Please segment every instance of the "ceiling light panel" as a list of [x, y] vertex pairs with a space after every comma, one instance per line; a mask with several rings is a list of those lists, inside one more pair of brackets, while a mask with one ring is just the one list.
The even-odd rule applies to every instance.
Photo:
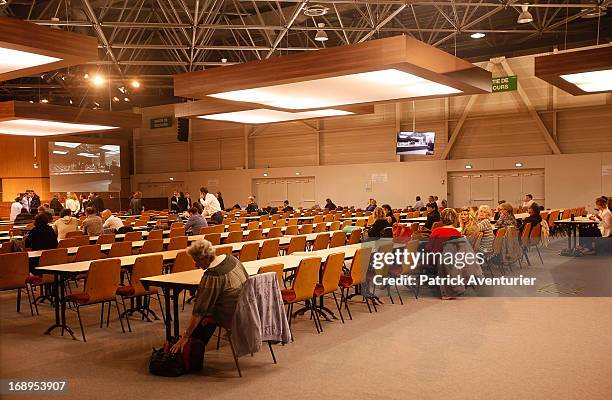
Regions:
[[85, 124], [66, 123], [53, 121], [49, 121], [29, 119], [19, 119], [15, 120], [0, 121], [0, 134], [31, 136], [49, 136], [66, 134], [80, 132], [115, 129], [118, 127], [109, 126]]
[[271, 107], [293, 109], [310, 109], [331, 107], [343, 105], [378, 102], [391, 99], [411, 98], [438, 95], [445, 95], [461, 93], [458, 89], [431, 81], [397, 69], [387, 69], [383, 70], [319, 79], [267, 87], [213, 94], [209, 96], [226, 100], [247, 102], [261, 104]]
[[0, 74], [29, 68], [60, 61], [60, 58], [51, 57], [43, 55], [5, 48], [0, 47]]
[[586, 92], [612, 91], [612, 69], [607, 70], [603, 70], [571, 74], [560, 75], [561, 78], [577, 86], [582, 90]]
[[280, 122], [336, 116], [351, 115], [354, 113], [348, 111], [331, 109], [301, 112], [288, 112], [276, 110], [262, 109], [254, 109], [250, 110], [222, 113], [200, 116], [198, 118], [211, 120], [250, 124], [262, 124]]

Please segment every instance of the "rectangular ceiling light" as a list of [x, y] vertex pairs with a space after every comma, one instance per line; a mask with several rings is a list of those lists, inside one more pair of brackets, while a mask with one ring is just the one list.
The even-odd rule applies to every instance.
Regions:
[[608, 45], [590, 49], [570, 51], [538, 57], [535, 58], [535, 76], [573, 95], [581, 95], [612, 92], [612, 45]]
[[[143, 121], [140, 115], [126, 112], [109, 112], [98, 110], [92, 110], [75, 107], [13, 101], [0, 102], [0, 134], [31, 136], [50, 136], [84, 132], [101, 131], [123, 128], [139, 128]], [[63, 142], [57, 142], [56, 146], [71, 148], [77, 147], [81, 143]]]
[[99, 147], [102, 148], [100, 149], [106, 150], [110, 152], [119, 152], [120, 150], [120, 146], [116, 145], [104, 145]]
[[67, 151], [53, 150], [53, 154], [64, 155], [68, 153]]
[[76, 155], [89, 158], [97, 158], [98, 156], [93, 154], [87, 153], [79, 153]]
[[461, 90], [422, 78], [418, 76], [396, 69], [381, 70], [321, 79], [264, 87], [213, 94], [209, 96], [226, 100], [250, 102], [278, 108], [297, 109], [312, 109], [364, 103], [380, 102], [390, 99], [413, 98], [442, 95], [459, 94]]
[[84, 64], [98, 59], [97, 42], [96, 38], [60, 29], [56, 29], [17, 19], [0, 17], [0, 81], [37, 74], [74, 65]]
[[57, 141], [53, 143], [57, 146], [70, 148], [74, 148], [78, 147], [81, 143], [69, 142], [65, 142]]
[[174, 80], [175, 96], [200, 99], [210, 97], [237, 102], [245, 102], [283, 109], [308, 110], [345, 105], [440, 97], [491, 92], [491, 73], [471, 63], [408, 36], [397, 36], [351, 45], [334, 47], [245, 63], [175, 75]]
[[296, 120], [311, 119], [335, 116], [352, 115], [353, 113], [348, 111], [332, 109], [328, 109], [302, 112], [290, 112], [267, 109], [254, 109], [251, 110], [223, 113], [200, 116], [197, 118], [212, 120], [233, 122], [247, 124], [263, 124], [279, 122], [284, 122]]
[[0, 121], [0, 134], [31, 136], [51, 136], [82, 132], [117, 129], [118, 127], [98, 125], [67, 123], [53, 121], [26, 119], [19, 119], [17, 120]]

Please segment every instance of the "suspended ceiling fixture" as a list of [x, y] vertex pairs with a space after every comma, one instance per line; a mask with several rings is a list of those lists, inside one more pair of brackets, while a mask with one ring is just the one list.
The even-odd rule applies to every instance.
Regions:
[[95, 38], [71, 32], [46, 27], [16, 19], [0, 17], [0, 81], [8, 80], [20, 77], [32, 75], [74, 65], [84, 64], [98, 59], [97, 41]]
[[374, 106], [370, 105], [350, 106], [343, 106], [334, 108], [303, 111], [295, 111], [271, 108], [265, 108], [256, 104], [241, 103], [212, 99], [203, 100], [181, 103], [175, 105], [175, 117], [198, 118], [219, 121], [247, 124], [263, 124], [325, 118], [331, 117], [370, 114], [374, 113]]
[[118, 112], [99, 111], [74, 107], [45, 104], [14, 101], [0, 102], [0, 134], [27, 136], [50, 136], [97, 131], [103, 131], [121, 128], [139, 128], [141, 124], [141, 116], [137, 114]]
[[573, 51], [537, 57], [535, 59], [535, 75], [551, 84], [560, 88], [573, 95], [581, 95], [612, 92], [612, 45], [608, 46], [590, 49]]
[[297, 110], [307, 110], [337, 107], [343, 105], [385, 102], [408, 99], [441, 97], [491, 92], [491, 73], [468, 62], [408, 36], [397, 36], [352, 45], [335, 47], [224, 67], [175, 75], [174, 80], [175, 96], [200, 99], [210, 97], [233, 101], [255, 103], [267, 107]]

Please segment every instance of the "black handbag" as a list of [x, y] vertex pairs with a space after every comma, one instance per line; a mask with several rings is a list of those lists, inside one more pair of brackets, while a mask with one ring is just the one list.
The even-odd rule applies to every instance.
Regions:
[[167, 344], [164, 347], [157, 350], [153, 349], [149, 365], [149, 372], [154, 375], [169, 377], [177, 377], [183, 375], [185, 372], [184, 362], [180, 353], [173, 353], [168, 350], [172, 347]]

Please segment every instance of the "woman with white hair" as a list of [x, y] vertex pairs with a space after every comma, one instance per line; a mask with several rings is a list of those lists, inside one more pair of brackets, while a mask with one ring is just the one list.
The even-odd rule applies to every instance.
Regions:
[[191, 336], [200, 338], [204, 347], [213, 335], [218, 324], [226, 328], [230, 328], [237, 302], [244, 283], [248, 280], [248, 275], [242, 263], [232, 255], [221, 255], [217, 256], [211, 242], [201, 239], [196, 241], [187, 249], [187, 253], [194, 259], [196, 266], [204, 270], [203, 276], [199, 285], [193, 306], [192, 317], [185, 332], [172, 348], [172, 352], [182, 351], [184, 345]]
[[491, 219], [493, 215], [493, 213], [490, 207], [486, 205], [481, 205], [478, 210], [477, 217], [478, 215], [478, 222], [477, 226], [480, 233], [481, 231], [483, 235], [480, 244], [479, 249], [474, 249], [485, 254], [491, 254], [493, 251], [493, 247], [494, 235], [491, 223]]

